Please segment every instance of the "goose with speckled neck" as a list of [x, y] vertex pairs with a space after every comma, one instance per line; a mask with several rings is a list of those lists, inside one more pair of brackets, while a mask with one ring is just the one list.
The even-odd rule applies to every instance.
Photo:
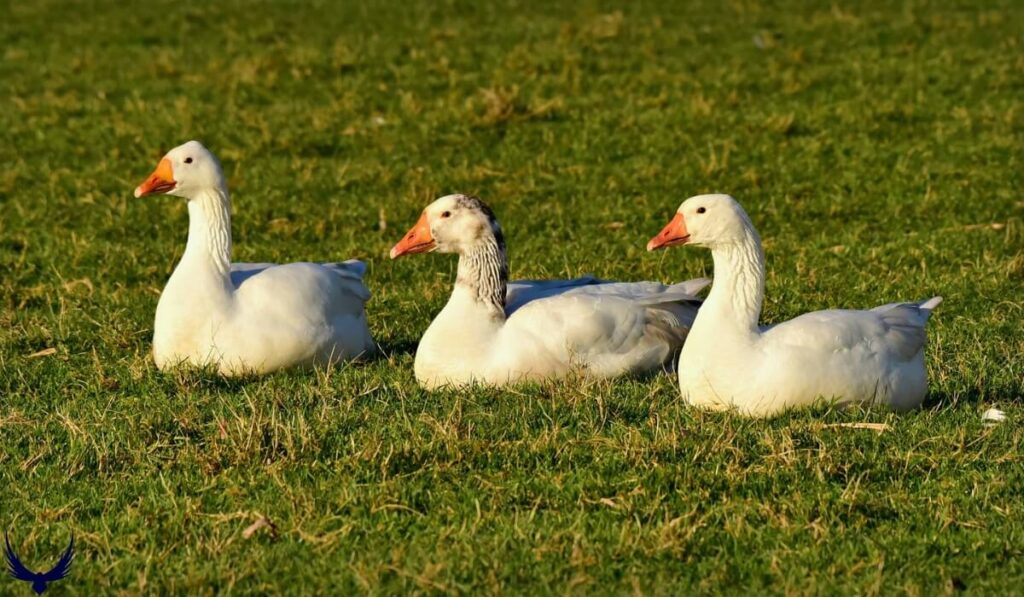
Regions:
[[417, 224], [391, 249], [391, 258], [426, 252], [457, 253], [459, 257], [456, 281], [450, 299], [425, 332], [416, 351], [415, 376], [426, 389], [474, 384], [501, 385], [523, 381], [559, 379], [578, 372], [590, 377], [603, 378], [657, 371], [677, 355], [700, 303], [695, 294], [708, 283], [701, 279], [668, 286], [653, 282], [617, 283], [586, 277], [570, 280], [535, 280], [508, 283], [508, 266], [504, 235], [493, 211], [476, 197], [449, 194], [426, 206]]

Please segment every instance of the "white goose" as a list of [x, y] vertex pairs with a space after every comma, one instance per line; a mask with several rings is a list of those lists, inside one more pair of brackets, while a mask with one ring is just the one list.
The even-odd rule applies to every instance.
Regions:
[[200, 366], [214, 364], [222, 374], [262, 373], [286, 367], [320, 364], [367, 355], [377, 350], [368, 329], [364, 306], [370, 295], [361, 280], [366, 267], [361, 262], [266, 264], [231, 263], [230, 199], [221, 167], [214, 155], [197, 141], [190, 141], [168, 152], [154, 171], [134, 192], [136, 197], [153, 194], [169, 194], [187, 199], [190, 223], [186, 250], [161, 294], [156, 311], [153, 345], [154, 361], [161, 370], [181, 364]]
[[434, 251], [459, 254], [458, 276], [450, 300], [424, 333], [416, 353], [415, 374], [419, 383], [428, 389], [477, 383], [491, 385], [564, 377], [577, 370], [597, 379], [662, 368], [678, 351], [697, 310], [694, 294], [709, 283], [703, 279], [667, 286], [652, 282], [626, 283], [603, 282], [592, 277], [569, 280], [526, 281], [507, 284], [508, 269], [503, 235], [491, 209], [474, 196], [448, 195], [430, 204], [412, 229], [391, 249], [391, 257]]
[[680, 356], [679, 381], [683, 397], [692, 404], [718, 409], [731, 408], [752, 416], [771, 416], [789, 408], [809, 405], [820, 399], [834, 399], [843, 402], [877, 402], [903, 411], [920, 405], [928, 391], [924, 358], [926, 321], [942, 299], [938, 296], [920, 303], [887, 304], [868, 311], [832, 310], [813, 312], [773, 326], [758, 327], [764, 293], [764, 257], [759, 236], [742, 207], [729, 195], [701, 195], [683, 201], [672, 221], [646, 245], [649, 250], [685, 243], [710, 248], [714, 262], [714, 284], [696, 319]]

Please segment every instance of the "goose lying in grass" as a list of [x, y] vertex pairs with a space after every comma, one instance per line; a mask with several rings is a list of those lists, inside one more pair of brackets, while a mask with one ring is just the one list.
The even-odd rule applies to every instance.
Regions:
[[186, 250], [160, 296], [154, 326], [153, 355], [158, 369], [184, 364], [198, 366], [215, 365], [222, 374], [263, 373], [285, 367], [321, 364], [367, 355], [377, 350], [368, 329], [364, 306], [370, 294], [362, 282], [365, 266], [361, 262], [266, 264], [231, 264], [230, 200], [222, 170], [216, 158], [199, 142], [193, 140], [169, 151], [151, 175], [135, 189], [135, 197], [163, 193], [187, 199], [190, 223]]
[[589, 277], [572, 280], [554, 280], [507, 283], [508, 268], [502, 231], [490, 208], [474, 196], [450, 195], [437, 200], [425, 209], [416, 225], [391, 249], [391, 258], [432, 251], [459, 254], [457, 281], [449, 301], [422, 336], [416, 355], [414, 372], [419, 383], [428, 389], [471, 384], [499, 385], [518, 381], [560, 378], [578, 370], [592, 377], [603, 378], [655, 370], [669, 362], [680, 349], [698, 306], [694, 295], [709, 282], [697, 279], [668, 287], [654, 282], [625, 283], [605, 282]]
[[924, 358], [926, 321], [942, 299], [938, 296], [920, 303], [887, 304], [868, 311], [832, 310], [813, 312], [773, 326], [758, 327], [764, 293], [764, 257], [759, 236], [743, 208], [728, 195], [701, 195], [685, 200], [670, 223], [647, 244], [648, 251], [683, 243], [710, 248], [714, 262], [714, 284], [694, 323], [680, 357], [679, 382], [683, 397], [692, 404], [714, 408], [733, 408], [752, 416], [770, 416], [789, 408], [808, 405], [820, 399], [887, 404], [900, 411], [919, 406], [928, 392]]

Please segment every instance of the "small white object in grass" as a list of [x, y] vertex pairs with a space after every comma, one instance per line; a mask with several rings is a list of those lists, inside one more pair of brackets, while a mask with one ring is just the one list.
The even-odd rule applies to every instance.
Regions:
[[277, 535], [277, 527], [270, 519], [258, 513], [256, 520], [241, 532], [244, 538], [249, 539], [258, 531], [265, 528], [269, 530], [271, 537], [276, 539]]
[[52, 355], [57, 353], [57, 349], [52, 347], [35, 352], [31, 354], [27, 355], [27, 358], [37, 358]]
[[890, 426], [885, 423], [853, 422], [848, 423], [838, 423], [825, 425], [825, 427], [832, 428], [839, 428], [862, 429], [872, 430], [880, 433], [890, 430]]
[[1004, 411], [996, 408], [991, 408], [982, 413], [982, 421], [988, 424], [996, 424], [1006, 420], [1006, 415]]

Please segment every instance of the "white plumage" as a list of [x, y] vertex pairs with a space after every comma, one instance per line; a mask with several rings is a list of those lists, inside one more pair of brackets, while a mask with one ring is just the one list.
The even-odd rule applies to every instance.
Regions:
[[160, 370], [183, 364], [198, 366], [214, 364], [222, 374], [263, 373], [286, 367], [323, 364], [370, 354], [377, 350], [368, 329], [364, 306], [370, 295], [362, 281], [366, 266], [360, 262], [265, 264], [231, 263], [230, 201], [224, 178], [216, 158], [198, 142], [191, 141], [168, 152], [156, 170], [134, 193], [138, 196], [162, 192], [188, 199], [189, 233], [185, 253], [162, 292], [156, 311], [153, 346], [154, 359]]
[[678, 351], [696, 312], [696, 293], [709, 282], [696, 280], [670, 286], [649, 282], [629, 283], [607, 282], [591, 277], [568, 280], [523, 281], [506, 284], [507, 266], [502, 232], [490, 209], [476, 198], [452, 194], [429, 205], [414, 228], [392, 249], [392, 257], [435, 250], [460, 254], [457, 282], [448, 303], [431, 324], [420, 341], [415, 360], [415, 375], [420, 384], [428, 388], [478, 383], [491, 385], [565, 377], [575, 371], [599, 378], [656, 370], [669, 362]]
[[770, 327], [758, 326], [764, 292], [764, 259], [759, 236], [741, 206], [728, 195], [701, 195], [683, 202], [673, 220], [648, 245], [649, 250], [679, 244], [693, 244], [711, 248], [715, 271], [713, 287], [698, 314], [680, 357], [679, 381], [682, 394], [690, 403], [711, 408], [735, 408], [748, 415], [765, 416], [825, 399], [847, 402], [878, 402], [902, 411], [918, 406], [926, 398], [925, 327], [932, 310], [943, 300], [939, 296], [919, 303], [888, 304], [868, 311], [832, 310], [813, 312]]

